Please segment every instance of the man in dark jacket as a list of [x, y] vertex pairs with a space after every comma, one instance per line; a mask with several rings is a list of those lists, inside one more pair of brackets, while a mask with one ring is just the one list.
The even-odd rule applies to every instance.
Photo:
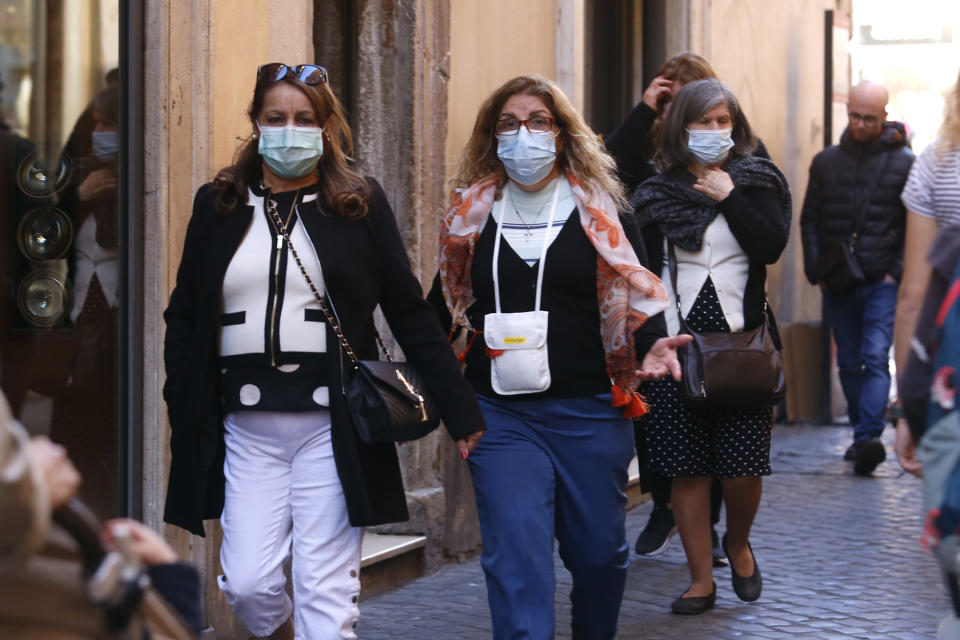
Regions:
[[879, 439], [885, 425], [885, 412], [890, 387], [889, 352], [892, 341], [897, 287], [902, 271], [906, 211], [899, 198], [915, 156], [907, 146], [903, 124], [885, 121], [888, 92], [883, 85], [865, 81], [851, 89], [848, 105], [849, 123], [838, 144], [827, 148], [813, 159], [801, 219], [805, 272], [808, 280], [824, 289], [824, 310], [833, 327], [840, 377], [855, 438], [844, 458], [854, 462], [854, 472], [868, 476], [887, 456]]

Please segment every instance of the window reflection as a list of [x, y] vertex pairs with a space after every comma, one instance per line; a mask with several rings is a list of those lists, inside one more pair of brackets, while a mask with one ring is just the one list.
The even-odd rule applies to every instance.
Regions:
[[0, 305], [0, 383], [20, 421], [34, 434], [44, 433], [65, 446], [83, 475], [82, 498], [103, 516], [115, 513], [118, 500], [117, 350], [120, 271], [118, 227], [118, 152], [120, 147], [119, 20], [118, 1], [0, 0], [0, 276], [4, 285]]

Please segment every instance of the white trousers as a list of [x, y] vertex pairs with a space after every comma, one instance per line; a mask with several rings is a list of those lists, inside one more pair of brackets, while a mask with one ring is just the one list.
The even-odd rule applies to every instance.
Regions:
[[[220, 556], [223, 573], [217, 581], [232, 609], [254, 635], [267, 637], [293, 614], [297, 640], [355, 639], [360, 587], [359, 572], [363, 529], [350, 526], [344, 497], [333, 456], [329, 411], [304, 413], [238, 412], [227, 415], [224, 422], [226, 450], [224, 469], [226, 482], [225, 503], [221, 519], [223, 538]], [[283, 568], [291, 553], [291, 543], [294, 606], [286, 592]]]

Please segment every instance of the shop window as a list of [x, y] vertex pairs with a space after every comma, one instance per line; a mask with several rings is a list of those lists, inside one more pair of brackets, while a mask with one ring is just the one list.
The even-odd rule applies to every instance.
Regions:
[[16, 416], [32, 434], [44, 434], [65, 447], [84, 477], [81, 498], [103, 517], [124, 511], [126, 440], [119, 417], [124, 402], [119, 381], [127, 375], [120, 331], [129, 301], [125, 299], [124, 213], [119, 196], [127, 171], [121, 170], [124, 88], [120, 72], [121, 10], [118, 1], [76, 2], [69, 0], [0, 0], [0, 228], [0, 283], [0, 384]]

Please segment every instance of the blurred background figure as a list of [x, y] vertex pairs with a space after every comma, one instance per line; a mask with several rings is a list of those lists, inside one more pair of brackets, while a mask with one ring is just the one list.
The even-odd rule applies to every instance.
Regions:
[[110, 84], [97, 93], [75, 126], [65, 146], [64, 154], [74, 159], [73, 181], [60, 198], [60, 207], [69, 214], [74, 231], [74, 241], [68, 256], [68, 281], [71, 287], [72, 358], [64, 362], [62, 385], [55, 392], [50, 434], [52, 439], [63, 444], [77, 462], [86, 484], [85, 500], [102, 517], [113, 513], [117, 436], [111, 424], [117, 411], [115, 370], [119, 276], [117, 236], [117, 165], [119, 149], [119, 86]]
[[905, 470], [918, 474], [922, 471], [916, 460], [914, 447], [925, 429], [927, 415], [926, 410], [932, 373], [932, 361], [937, 334], [934, 322], [951, 280], [956, 262], [960, 257], [960, 167], [960, 74], [957, 82], [946, 95], [943, 120], [938, 137], [919, 157], [913, 166], [901, 198], [908, 209], [907, 248], [905, 259], [905, 290], [901, 290], [896, 319], [896, 353], [898, 374], [904, 418], [897, 421], [897, 455]]
[[[18, 172], [21, 165], [36, 152], [33, 143], [15, 132], [4, 113], [0, 110], [0, 236], [8, 242], [16, 238], [19, 223], [30, 210], [48, 203], [50, 199], [31, 195], [21, 189], [18, 183]], [[10, 332], [14, 330], [18, 313], [16, 295], [21, 267], [12, 260], [4, 260], [0, 249], [0, 335], [0, 361], [22, 363], [29, 361], [31, 340], [9, 340]], [[6, 372], [0, 371], [0, 379], [6, 392], [12, 412], [18, 414], [29, 384], [26, 375], [18, 375], [8, 368]], [[4, 79], [0, 76], [0, 103], [5, 85]]]
[[[159, 535], [141, 523], [127, 519], [109, 521], [103, 532], [104, 549], [99, 549], [94, 530], [84, 531], [82, 525], [96, 526], [95, 522], [64, 516], [63, 509], [83, 513], [83, 507], [69, 505], [81, 483], [81, 477], [62, 446], [53, 443], [45, 436], [28, 437], [24, 429], [11, 415], [4, 395], [0, 392], [0, 521], [4, 522], [0, 530], [0, 636], [46, 638], [51, 624], [62, 632], [72, 627], [77, 634], [69, 637], [89, 637], [80, 630], [102, 627], [107, 620], [102, 607], [111, 605], [96, 600], [87, 589], [96, 579], [90, 566], [83, 575], [76, 565], [92, 556], [82, 545], [94, 543], [93, 556], [103, 560], [103, 565], [111, 561], [104, 554], [108, 551], [123, 551], [128, 554], [125, 562], [144, 567], [152, 585], [196, 633], [201, 629], [199, 579], [194, 567], [179, 561], [172, 549]], [[147, 619], [165, 620], [163, 608], [151, 610], [151, 602], [148, 596], [144, 611]], [[176, 619], [166, 620], [181, 631], [177, 638], [188, 637], [187, 632]], [[63, 537], [65, 532], [71, 535], [88, 534], [69, 541]], [[139, 599], [130, 602], [131, 611], [139, 607]], [[31, 559], [36, 556], [45, 561], [35, 565]]]
[[942, 122], [937, 138], [922, 151], [914, 164], [902, 193], [902, 201], [907, 210], [903, 276], [897, 302], [895, 336], [895, 358], [898, 371], [906, 366], [911, 338], [914, 334], [931, 273], [931, 267], [926, 258], [939, 229], [960, 223], [960, 73], [957, 82], [946, 94]]
[[855, 473], [868, 476], [886, 457], [885, 446], [879, 441], [884, 428], [891, 381], [889, 353], [892, 344], [898, 282], [902, 276], [905, 227], [905, 211], [899, 197], [915, 157], [908, 147], [903, 123], [886, 121], [887, 88], [865, 80], [850, 91], [848, 106], [849, 123], [838, 144], [821, 151], [813, 160], [801, 216], [805, 274], [810, 282], [823, 288], [823, 300], [837, 347], [837, 364], [855, 438], [843, 457], [853, 463]]
[[655, 133], [665, 118], [674, 97], [684, 85], [697, 80], [718, 77], [706, 58], [692, 52], [683, 52], [666, 61], [644, 92], [641, 100], [622, 123], [605, 138], [606, 147], [617, 163], [618, 174], [629, 194], [644, 181], [657, 173], [653, 160], [655, 149]]
[[118, 240], [117, 164], [119, 151], [120, 92], [116, 68], [102, 76], [101, 87], [89, 102], [70, 101], [79, 109], [71, 130], [62, 144], [53, 136], [32, 143], [9, 131], [0, 131], [0, 219], [7, 241], [0, 248], [0, 272], [4, 285], [0, 299], [0, 354], [8, 365], [0, 380], [9, 394], [12, 410], [31, 434], [46, 434], [65, 447], [86, 480], [81, 490], [85, 502], [102, 518], [117, 514], [124, 489], [120, 481], [121, 455], [118, 444], [117, 354], [120, 274]]
[[0, 558], [24, 557], [42, 547], [50, 522], [51, 511], [68, 503], [80, 485], [80, 475], [67, 456], [63, 447], [53, 444], [44, 436], [29, 438], [21, 425], [13, 419], [5, 397], [0, 392], [0, 519], [4, 523], [0, 530]]

